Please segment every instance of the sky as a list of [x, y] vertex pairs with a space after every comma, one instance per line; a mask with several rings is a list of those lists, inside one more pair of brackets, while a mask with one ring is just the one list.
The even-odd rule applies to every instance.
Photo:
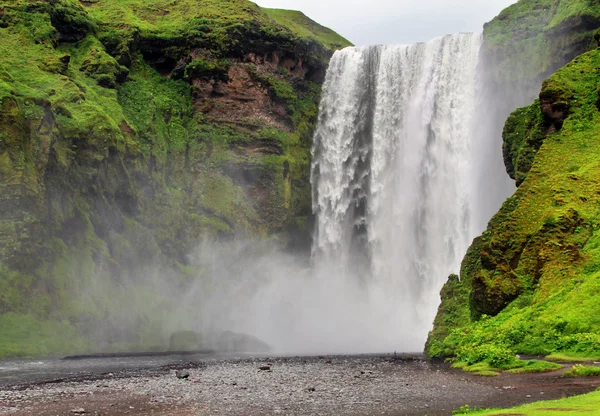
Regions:
[[336, 31], [356, 45], [385, 44], [407, 44], [429, 40], [435, 37], [452, 33], [481, 31], [484, 23], [490, 20], [506, 7], [517, 0], [253, 0], [262, 7], [300, 10], [315, 21]]

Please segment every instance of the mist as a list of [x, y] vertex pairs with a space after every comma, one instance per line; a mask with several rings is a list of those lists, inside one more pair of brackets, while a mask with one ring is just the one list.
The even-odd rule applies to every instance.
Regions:
[[240, 237], [226, 241], [203, 239], [188, 255], [183, 269], [158, 259], [148, 262], [133, 259], [131, 268], [117, 281], [104, 277], [87, 286], [85, 300], [101, 295], [110, 301], [105, 320], [93, 334], [101, 351], [112, 343], [129, 344], [136, 349], [164, 350], [170, 348], [171, 335], [184, 331], [195, 331], [205, 346], [219, 348], [217, 340], [226, 331], [255, 337], [267, 343], [275, 354], [421, 352], [439, 305], [439, 292], [449, 275], [460, 271], [460, 263], [472, 239], [479, 234], [515, 186], [504, 171], [501, 150], [501, 128], [505, 116], [490, 84], [486, 62], [480, 58], [481, 34], [455, 34], [417, 45], [349, 48], [334, 54], [325, 82], [318, 125], [314, 136], [312, 184], [316, 221], [312, 253], [289, 252], [281, 240]]
[[225, 329], [256, 336], [269, 344], [274, 352], [287, 354], [346, 353], [400, 351], [421, 351], [423, 344], [423, 337], [415, 337], [398, 330], [411, 319], [411, 311], [393, 301], [393, 294], [376, 285], [366, 284], [335, 265], [311, 265], [310, 259], [281, 251], [276, 240], [238, 242], [218, 246], [208, 242], [201, 245], [193, 255], [192, 263], [205, 270], [210, 270], [208, 277], [201, 285], [193, 285], [183, 299], [185, 305], [198, 305], [196, 313], [199, 318], [194, 329], [206, 333]]

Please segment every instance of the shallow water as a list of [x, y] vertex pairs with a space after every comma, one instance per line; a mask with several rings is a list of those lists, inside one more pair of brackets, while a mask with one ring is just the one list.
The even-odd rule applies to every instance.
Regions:
[[210, 357], [203, 355], [171, 355], [167, 356], [145, 357], [128, 357], [94, 358], [71, 360], [57, 359], [35, 360], [0, 360], [0, 387], [9, 385], [34, 383], [66, 378], [91, 376], [126, 370], [140, 370], [156, 368], [171, 365], [181, 364], [192, 361], [205, 360]]

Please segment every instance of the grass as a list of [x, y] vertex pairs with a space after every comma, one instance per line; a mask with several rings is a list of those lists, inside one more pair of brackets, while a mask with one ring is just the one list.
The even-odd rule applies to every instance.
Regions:
[[498, 80], [503, 80], [513, 84], [537, 85], [543, 79], [578, 55], [595, 47], [594, 32], [600, 25], [600, 5], [596, 2], [588, 0], [521, 0], [503, 10], [495, 19], [484, 25], [484, 36], [486, 47], [486, 52], [494, 62], [493, 71]]
[[559, 400], [538, 402], [509, 409], [481, 410], [472, 410], [468, 407], [466, 412], [457, 411], [452, 414], [474, 414], [482, 416], [518, 415], [525, 416], [574, 416], [589, 415], [591, 416], [600, 415], [600, 390], [586, 395], [567, 398]]
[[545, 357], [548, 360], [554, 361], [575, 362], [581, 362], [600, 361], [600, 355], [592, 355], [583, 353], [581, 354], [573, 354], [553, 353]]
[[[499, 364], [497, 360], [497, 356], [487, 360], [476, 358], [470, 362], [457, 360], [452, 364], [452, 368], [455, 368], [481, 376], [498, 376], [503, 370], [515, 374], [549, 372], [561, 369], [563, 365], [541, 360], [529, 360], [511, 359]], [[489, 361], [496, 363], [492, 365]]]
[[323, 26], [315, 22], [299, 11], [278, 9], [261, 8], [265, 13], [279, 24], [288, 28], [302, 38], [306, 38], [313, 39], [325, 45], [331, 49], [338, 49], [353, 45], [349, 41], [330, 29]]
[[575, 365], [569, 370], [563, 374], [563, 377], [600, 377], [600, 367], [594, 366], [589, 366], [579, 364]]

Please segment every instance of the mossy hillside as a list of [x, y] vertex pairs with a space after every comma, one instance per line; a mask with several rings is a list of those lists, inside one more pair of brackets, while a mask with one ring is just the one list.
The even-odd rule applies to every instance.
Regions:
[[600, 26], [600, 5], [594, 0], [521, 0], [504, 10], [494, 19], [484, 26], [484, 53], [488, 60], [494, 79], [501, 84], [519, 84], [537, 87], [542, 80], [580, 54], [595, 47], [594, 33]]
[[126, 0], [116, 3], [105, 0], [87, 4], [86, 9], [90, 16], [99, 22], [99, 37], [111, 51], [126, 61], [129, 54], [129, 45], [133, 39], [138, 39], [138, 46], [148, 61], [153, 61], [164, 68], [171, 69], [187, 56], [190, 49], [198, 48], [210, 52], [210, 56], [216, 59], [231, 57], [243, 57], [249, 53], [261, 55], [275, 53], [282, 57], [292, 57], [303, 62], [309, 69], [310, 76], [323, 78], [325, 65], [334, 50], [350, 44], [347, 40], [295, 12], [260, 8], [248, 0], [235, 0], [224, 2], [217, 0], [205, 0], [199, 5], [195, 0], [183, 0], [175, 2], [168, 0]]
[[[0, 337], [0, 356], [31, 355], [168, 345], [168, 328], [183, 329], [184, 321], [170, 322], [171, 313], [181, 309], [176, 296], [204, 273], [188, 265], [187, 255], [202, 238], [223, 239], [265, 236], [274, 233], [307, 234], [306, 219], [310, 212], [310, 186], [308, 180], [310, 137], [316, 119], [320, 85], [280, 68], [264, 77], [273, 100], [287, 107], [288, 127], [284, 130], [251, 122], [233, 123], [209, 121], [194, 106], [191, 83], [195, 77], [213, 77], [218, 66], [198, 74], [184, 72], [195, 56], [206, 56], [209, 62], [239, 62], [241, 51], [229, 35], [232, 26], [247, 25], [254, 35], [275, 31], [277, 36], [259, 41], [258, 48], [272, 48], [273, 53], [311, 55], [315, 73], [322, 70], [331, 51], [312, 40], [306, 41], [275, 23], [250, 2], [228, 2], [226, 8], [210, 2], [190, 10], [192, 2], [88, 2], [85, 7], [74, 1], [20, 1], [0, 2], [1, 17], [0, 28], [0, 179], [0, 326], [7, 337]], [[163, 18], [163, 6], [173, 15], [222, 20], [218, 39], [197, 41], [191, 27]], [[175, 76], [164, 77], [166, 66], [151, 53], [163, 51], [183, 61], [182, 71], [169, 67]], [[247, 150], [257, 143], [269, 143], [275, 154]], [[283, 51], [276, 50], [278, 36], [284, 36]], [[217, 49], [201, 50], [200, 45], [210, 45]]]
[[[452, 277], [442, 292], [442, 303], [427, 345], [429, 356], [457, 356], [463, 360], [485, 355], [497, 350], [507, 357], [519, 353], [540, 355], [554, 353], [570, 356], [597, 357], [600, 352], [600, 312], [598, 300], [600, 293], [600, 231], [597, 184], [600, 180], [600, 112], [597, 107], [600, 78], [600, 51], [595, 50], [579, 57], [545, 81], [539, 99], [533, 106], [516, 111], [506, 125], [505, 146], [516, 150], [517, 157], [523, 156], [522, 145], [532, 137], [543, 138], [530, 167], [523, 170], [523, 182], [512, 197], [507, 200], [481, 237], [475, 240], [462, 264], [460, 279]], [[553, 103], [559, 103], [561, 109], [568, 105], [568, 112], [550, 111]]]
[[288, 28], [301, 37], [306, 38], [313, 39], [332, 49], [338, 49], [352, 45], [349, 41], [330, 29], [321, 25], [309, 18], [300, 11], [262, 8], [265, 13], [279, 24]]

